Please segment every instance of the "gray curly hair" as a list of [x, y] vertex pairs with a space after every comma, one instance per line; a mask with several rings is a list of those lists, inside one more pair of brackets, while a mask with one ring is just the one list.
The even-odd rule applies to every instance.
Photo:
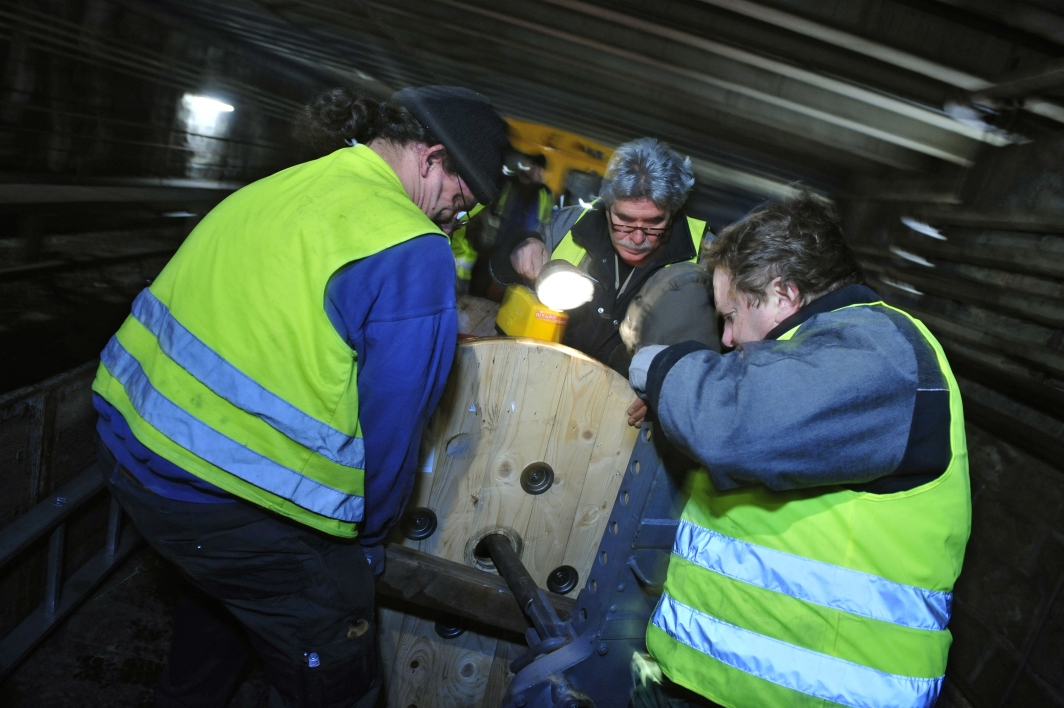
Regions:
[[607, 208], [612, 207], [618, 200], [649, 198], [659, 207], [675, 214], [684, 204], [695, 183], [690, 157], [682, 157], [665, 143], [655, 138], [641, 138], [621, 145], [613, 154], [607, 166], [600, 196]]

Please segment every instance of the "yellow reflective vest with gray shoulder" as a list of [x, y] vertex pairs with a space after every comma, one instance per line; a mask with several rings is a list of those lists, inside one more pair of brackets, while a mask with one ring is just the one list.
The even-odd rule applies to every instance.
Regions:
[[[692, 474], [690, 499], [680, 521], [663, 594], [647, 631], [647, 646], [670, 679], [730, 708], [853, 706], [859, 708], [933, 707], [940, 692], [952, 637], [948, 629], [954, 584], [959, 575], [970, 530], [971, 507], [967, 454], [960, 393], [940, 345], [920, 322], [880, 302], [853, 306], [887, 308], [913, 324], [938, 359], [931, 390], [949, 389], [951, 461], [940, 477], [908, 491], [877, 495], [833, 486], [791, 491], [771, 491], [760, 484], [723, 492], [715, 489], [706, 469]], [[799, 327], [779, 339], [789, 339]]]
[[359, 420], [356, 354], [334, 329], [323, 306], [328, 280], [341, 267], [418, 236], [441, 232], [410, 199], [393, 170], [369, 148], [359, 145], [277, 173], [232, 194], [203, 219], [155, 281], [136, 298], [132, 313], [104, 349], [93, 389], [121, 413], [140, 442], [177, 466], [236, 496], [335, 536], [353, 537], [363, 516], [365, 455]]

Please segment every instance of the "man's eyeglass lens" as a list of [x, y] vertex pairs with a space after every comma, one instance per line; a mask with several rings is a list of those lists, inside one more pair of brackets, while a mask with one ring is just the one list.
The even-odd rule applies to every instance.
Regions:
[[630, 234], [640, 230], [645, 236], [654, 237], [664, 234], [672, 224], [667, 224], [662, 227], [657, 227], [635, 226], [616, 223], [611, 214], [609, 217], [610, 224], [613, 230], [622, 234]]

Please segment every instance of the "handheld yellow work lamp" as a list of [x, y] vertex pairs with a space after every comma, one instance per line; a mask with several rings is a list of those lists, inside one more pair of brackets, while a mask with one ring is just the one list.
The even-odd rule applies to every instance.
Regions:
[[507, 287], [496, 321], [497, 326], [508, 336], [527, 337], [556, 342], [561, 341], [568, 319], [564, 311], [576, 308], [591, 301], [596, 281], [564, 260], [552, 260], [545, 265], [536, 280], [536, 293], [524, 286], [512, 285]]

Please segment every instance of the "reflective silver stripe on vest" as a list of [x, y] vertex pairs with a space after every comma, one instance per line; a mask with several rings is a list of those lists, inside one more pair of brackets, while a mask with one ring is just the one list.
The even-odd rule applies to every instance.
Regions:
[[838, 610], [915, 629], [944, 630], [950, 620], [952, 593], [928, 590], [894, 582], [875, 575], [822, 562], [738, 540], [701, 527], [686, 520], [681, 520], [672, 553], [713, 572], [805, 601]]
[[153, 427], [177, 444], [205, 460], [241, 479], [324, 517], [352, 523], [363, 519], [364, 498], [334, 489], [275, 462], [218, 432], [182, 409], [153, 387], [138, 361], [120, 343], [116, 337], [112, 337], [100, 357], [110, 374], [121, 383], [138, 414]]
[[944, 678], [917, 678], [891, 674], [800, 647], [740, 628], [707, 615], [679, 602], [665, 594], [660, 600], [652, 620], [653, 625], [664, 631], [676, 640], [731, 667], [804, 694], [855, 708], [931, 708], [935, 704]]
[[232, 365], [177, 321], [166, 306], [146, 288], [135, 299], [132, 310], [134, 317], [156, 337], [163, 352], [199, 381], [228, 402], [265, 422], [294, 441], [341, 465], [364, 470], [365, 454], [363, 439], [346, 434], [310, 416], [266, 389]]

